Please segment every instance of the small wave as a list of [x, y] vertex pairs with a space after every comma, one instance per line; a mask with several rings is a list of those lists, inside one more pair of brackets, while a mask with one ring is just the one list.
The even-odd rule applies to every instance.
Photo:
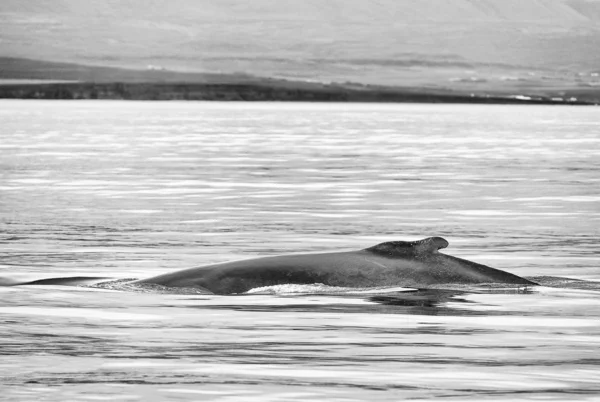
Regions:
[[255, 288], [249, 290], [244, 294], [376, 294], [398, 292], [413, 291], [416, 289], [401, 287], [385, 287], [363, 288], [339, 287], [326, 285], [321, 283], [317, 283], [313, 284], [288, 284], [268, 286]]
[[168, 287], [160, 285], [147, 283], [138, 283], [134, 282], [138, 278], [128, 278], [122, 279], [97, 283], [87, 287], [118, 291], [124, 291], [140, 293], [174, 294], [212, 294], [211, 292], [198, 288], [188, 287]]
[[485, 293], [508, 294], [516, 294], [533, 293], [539, 287], [536, 285], [521, 285], [489, 282], [491, 283], [464, 284], [460, 283], [448, 283], [436, 284], [427, 286], [427, 289], [434, 290], [449, 290], [460, 291], [468, 293]]
[[[289, 284], [277, 285], [254, 288], [242, 294], [251, 295], [287, 295], [328, 294], [333, 295], [342, 294], [346, 295], [357, 294], [376, 294], [415, 291], [417, 289], [401, 287], [382, 287], [360, 288], [342, 287], [330, 286], [319, 283], [314, 284]], [[199, 294], [206, 295], [212, 293], [204, 289], [192, 287], [168, 287], [161, 285], [146, 283], [138, 283], [136, 278], [127, 278], [125, 279], [113, 280], [93, 284], [86, 287], [117, 291], [122, 291], [142, 293], [175, 294]]]
[[573, 289], [584, 290], [600, 291], [600, 282], [594, 281], [590, 281], [578, 279], [562, 277], [544, 276], [536, 276], [534, 277], [527, 277], [527, 279], [534, 281], [542, 286], [553, 288]]

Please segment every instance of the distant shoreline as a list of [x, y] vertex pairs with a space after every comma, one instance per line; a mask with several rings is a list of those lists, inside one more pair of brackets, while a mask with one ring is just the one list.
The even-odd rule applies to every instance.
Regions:
[[491, 83], [451, 82], [435, 80], [405, 80], [401, 86], [362, 83], [340, 76], [338, 82], [321, 82], [317, 80], [307, 80], [257, 76], [241, 73], [232, 74], [199, 72], [184, 72], [161, 69], [137, 70], [117, 67], [97, 66], [9, 57], [0, 57], [0, 99], [71, 99], [160, 100], [244, 101], [350, 102], [395, 103], [455, 103], [478, 104], [540, 104], [593, 105], [600, 104], [600, 85], [594, 87], [591, 83], [554, 81], [544, 82], [516, 81]]
[[0, 99], [51, 99], [74, 100], [96, 99], [117, 100], [189, 100], [212, 101], [272, 101], [321, 102], [362, 102], [385, 103], [448, 103], [493, 104], [597, 105], [598, 102], [575, 99], [559, 99], [541, 96], [514, 96], [491, 94], [466, 94], [420, 89], [389, 88], [374, 86], [351, 87], [344, 85], [309, 84], [303, 83], [274, 81], [261, 83], [177, 83], [133, 82], [94, 83], [90, 82], [30, 83], [0, 84]]

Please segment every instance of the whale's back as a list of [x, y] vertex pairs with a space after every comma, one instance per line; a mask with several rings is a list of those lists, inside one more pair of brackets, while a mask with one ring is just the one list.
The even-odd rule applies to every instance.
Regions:
[[254, 288], [287, 284], [321, 284], [344, 287], [377, 287], [384, 286], [426, 287], [443, 284], [475, 284], [482, 283], [535, 284], [523, 278], [480, 264], [441, 253], [437, 250], [447, 247], [449, 243], [441, 237], [433, 237], [411, 242], [398, 241], [382, 243], [363, 250], [331, 253], [286, 255], [228, 262], [174, 272], [139, 281], [141, 283], [151, 283], [171, 287], [191, 287], [202, 288], [218, 294], [242, 293]]

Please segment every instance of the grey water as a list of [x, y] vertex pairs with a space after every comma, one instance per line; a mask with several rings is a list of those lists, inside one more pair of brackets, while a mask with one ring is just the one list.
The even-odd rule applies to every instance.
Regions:
[[204, 264], [276, 254], [362, 249], [384, 241], [442, 236], [451, 243], [444, 252], [528, 277], [567, 277], [591, 286], [546, 286], [500, 291], [482, 289], [453, 294], [436, 304], [402, 304], [399, 289], [338, 290], [320, 286], [287, 286], [232, 297], [75, 286], [0, 287], [0, 399], [25, 401], [170, 400], [244, 401], [345, 401], [421, 399], [470, 400], [598, 400], [600, 396], [600, 288], [593, 283], [600, 280], [600, 109], [592, 107], [471, 105], [241, 103], [2, 100], [0, 104], [0, 277], [39, 279], [63, 276], [99, 276], [116, 279], [141, 278]]

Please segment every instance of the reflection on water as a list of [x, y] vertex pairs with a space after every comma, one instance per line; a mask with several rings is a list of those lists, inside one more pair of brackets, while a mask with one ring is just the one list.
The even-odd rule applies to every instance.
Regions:
[[[223, 296], [122, 291], [107, 287], [26, 286], [0, 289], [0, 374], [6, 400], [351, 400], [393, 400], [443, 397], [449, 400], [515, 399], [594, 400], [599, 393], [600, 292], [588, 281], [600, 281], [598, 232], [600, 212], [600, 116], [595, 108], [438, 105], [366, 105], [0, 101], [0, 185], [0, 275], [40, 278], [82, 275], [117, 278], [147, 277], [185, 267], [261, 255], [363, 248], [384, 241], [443, 236], [451, 242], [446, 252], [525, 276], [536, 276], [543, 285], [522, 291], [470, 290], [405, 291], [401, 289], [335, 290], [316, 286], [299, 289], [263, 289], [247, 295]], [[550, 277], [574, 278], [562, 283]]]

